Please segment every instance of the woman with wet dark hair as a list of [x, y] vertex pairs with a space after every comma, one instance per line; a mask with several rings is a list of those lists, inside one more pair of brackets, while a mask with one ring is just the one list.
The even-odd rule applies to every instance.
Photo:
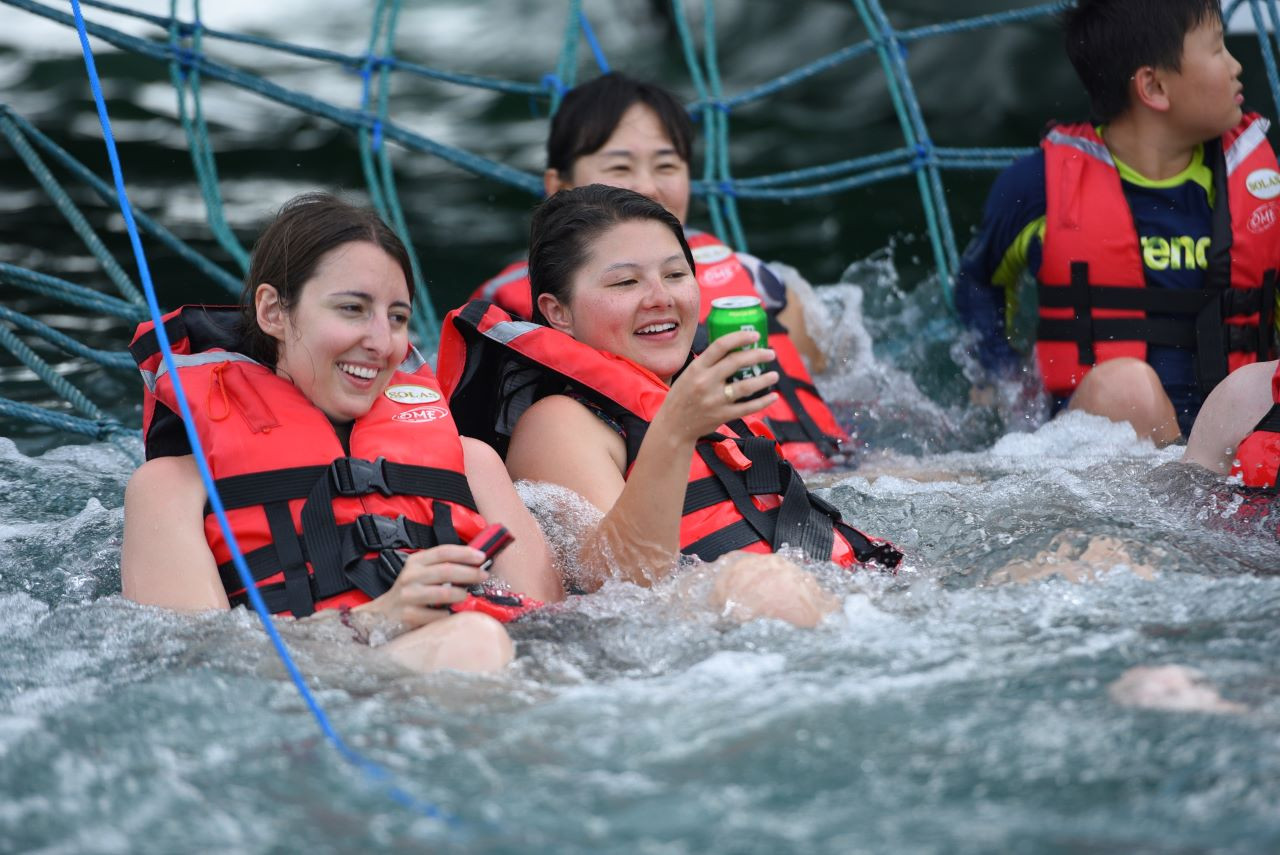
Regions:
[[[513, 657], [510, 638], [489, 607], [484, 553], [466, 544], [497, 520], [516, 534], [514, 545], [496, 558], [493, 572], [517, 591], [547, 601], [564, 596], [540, 531], [520, 501], [499, 458], [481, 442], [459, 438], [434, 377], [409, 341], [410, 269], [404, 246], [376, 215], [324, 194], [308, 194], [288, 202], [254, 247], [240, 308], [185, 307], [165, 318], [177, 368], [208, 465], [259, 593], [272, 612], [295, 616], [337, 615], [358, 641], [379, 642], [389, 657], [414, 670], [500, 668]], [[133, 475], [127, 488], [121, 573], [124, 595], [137, 602], [183, 610], [218, 609], [245, 603], [250, 598], [231, 561], [230, 545], [207, 505], [208, 495], [179, 423], [176, 393], [148, 323], [141, 326], [132, 346], [147, 385], [144, 431], [149, 460]]]
[[644, 586], [670, 575], [682, 554], [709, 560], [731, 558], [719, 571], [712, 602], [723, 608], [732, 603], [748, 615], [778, 617], [810, 626], [835, 605], [801, 568], [772, 554], [787, 545], [813, 559], [849, 566], [867, 561], [894, 567], [902, 556], [889, 544], [869, 538], [844, 523], [833, 507], [809, 493], [756, 415], [775, 402], [776, 372], [742, 378], [739, 372], [774, 356], [767, 348], [743, 350], [759, 338], [755, 331], [736, 331], [712, 342], [694, 359], [691, 350], [698, 321], [699, 296], [691, 251], [679, 220], [660, 204], [623, 188], [591, 185], [557, 193], [537, 208], [531, 225], [530, 269], [537, 324], [512, 321], [500, 308], [478, 301], [449, 314], [442, 337], [438, 371], [463, 433], [484, 439], [503, 452], [512, 478], [554, 483], [581, 496], [603, 515], [580, 539], [575, 582], [588, 591], [616, 576]]

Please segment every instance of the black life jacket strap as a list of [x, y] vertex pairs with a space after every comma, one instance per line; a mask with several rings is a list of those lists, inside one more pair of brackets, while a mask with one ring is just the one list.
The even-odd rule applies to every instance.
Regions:
[[1276, 349], [1276, 329], [1277, 270], [1269, 269], [1264, 274], [1260, 297], [1261, 303], [1258, 311], [1260, 318], [1258, 347], [1256, 357], [1259, 362], [1268, 361], [1275, 357]]
[[735, 507], [755, 533], [755, 539], [764, 541], [773, 547], [776, 520], [769, 517], [753, 504], [743, 476], [733, 470], [715, 454], [714, 445], [708, 442], [699, 442], [696, 447], [696, 451], [724, 488]]
[[[274, 583], [269, 585], [259, 586], [258, 590], [268, 611], [273, 614], [277, 614], [287, 611], [291, 612], [295, 618], [306, 616], [299, 613], [292, 608], [292, 597], [287, 588], [286, 583]], [[248, 607], [250, 603], [248, 592], [242, 592], [229, 597], [229, 603], [232, 608], [241, 605]], [[308, 576], [306, 582], [309, 588], [309, 596], [312, 603], [321, 598], [316, 595], [313, 581]]]
[[[779, 372], [779, 380], [776, 387], [777, 391], [787, 403], [795, 415], [795, 421], [786, 421], [770, 417], [766, 419], [768, 425], [780, 441], [787, 442], [797, 441], [813, 443], [824, 456], [830, 457], [839, 453], [840, 439], [824, 432], [813, 419], [797, 394], [801, 386], [795, 379], [784, 371], [776, 360], [767, 368]], [[783, 438], [782, 433], [786, 433], [791, 437], [796, 437], [797, 429], [802, 439]], [[811, 384], [805, 383], [812, 394], [818, 394]]]
[[272, 541], [279, 564], [277, 566], [284, 572], [284, 583], [288, 610], [296, 617], [306, 617], [314, 612], [315, 601], [310, 582], [310, 576], [300, 541], [297, 535], [287, 501], [277, 501], [264, 506]]
[[[1093, 319], [1089, 341], [1143, 341], [1151, 344], [1192, 349], [1197, 347], [1196, 329], [1194, 325], [1180, 320], [1160, 318]], [[1218, 324], [1218, 341], [1225, 341], [1230, 351], [1251, 352], [1257, 351], [1259, 341], [1257, 328], [1253, 326], [1229, 325]], [[1075, 321], [1043, 319], [1039, 322], [1038, 333], [1044, 341], [1074, 341]], [[1225, 360], [1225, 348], [1221, 352]]]
[[1063, 338], [1077, 341], [1080, 364], [1095, 365], [1096, 358], [1093, 346], [1094, 333], [1091, 313], [1092, 291], [1090, 287], [1087, 262], [1073, 261], [1070, 266], [1070, 280], [1069, 291], [1072, 296], [1074, 315], [1069, 331]]
[[[1209, 289], [1171, 289], [1102, 285], [1095, 283], [1089, 285], [1089, 305], [1095, 309], [1110, 309], [1152, 312], [1167, 315], [1197, 316], [1209, 301], [1219, 300], [1224, 316], [1258, 313], [1263, 306], [1262, 289], [1228, 289], [1224, 291]], [[1072, 289], [1040, 283], [1039, 287], [1039, 305], [1044, 308], [1074, 308], [1077, 304]]]
[[[699, 442], [696, 451], [716, 478], [743, 519], [727, 528], [734, 531], [718, 539], [710, 534], [685, 548], [686, 554], [715, 555], [760, 540], [774, 549], [785, 543], [799, 548], [816, 560], [829, 560], [835, 536], [830, 518], [810, 501], [810, 495], [802, 480], [791, 466], [777, 457], [772, 441], [762, 437], [748, 436], [737, 441], [743, 453], [752, 463], [743, 473], [733, 470], [716, 455], [713, 442]], [[782, 494], [782, 502], [774, 514], [762, 511], [751, 501], [751, 494]], [[754, 534], [753, 539], [717, 552], [715, 548], [723, 547], [729, 539], [738, 540], [746, 536], [742, 526], [743, 522]]]
[[[390, 462], [381, 457], [371, 461], [360, 458], [345, 457], [335, 459], [331, 464], [274, 470], [229, 477], [217, 480], [215, 485], [225, 508], [231, 510], [277, 501], [308, 498], [321, 478], [327, 476], [331, 481], [334, 494], [340, 496], [360, 496], [378, 492], [385, 496], [402, 495], [441, 498], [476, 511], [475, 502], [464, 474], [445, 469]], [[206, 502], [205, 515], [212, 514], [212, 507]]]
[[1254, 432], [1263, 432], [1280, 433], [1280, 404], [1275, 404], [1263, 417], [1260, 421], [1254, 428]]
[[[705, 561], [711, 561], [731, 551], [744, 548], [761, 540], [754, 526], [744, 519], [711, 533], [684, 547], [681, 552], [687, 555], [695, 556]], [[768, 520], [770, 527], [775, 527], [780, 508], [775, 508], [762, 513]]]

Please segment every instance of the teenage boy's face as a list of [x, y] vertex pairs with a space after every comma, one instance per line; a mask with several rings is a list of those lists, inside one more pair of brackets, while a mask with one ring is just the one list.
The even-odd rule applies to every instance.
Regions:
[[1180, 72], [1167, 74], [1165, 80], [1170, 106], [1169, 115], [1198, 142], [1218, 137], [1238, 124], [1242, 116], [1242, 85], [1238, 78], [1243, 68], [1225, 48], [1221, 21], [1214, 18], [1200, 24], [1185, 35]]

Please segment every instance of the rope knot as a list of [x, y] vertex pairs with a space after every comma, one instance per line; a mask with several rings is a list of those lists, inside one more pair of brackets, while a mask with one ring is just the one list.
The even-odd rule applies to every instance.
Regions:
[[553, 93], [558, 96], [562, 96], [567, 93], [568, 89], [565, 85], [555, 73], [547, 73], [541, 79], [541, 85], [549, 92]]

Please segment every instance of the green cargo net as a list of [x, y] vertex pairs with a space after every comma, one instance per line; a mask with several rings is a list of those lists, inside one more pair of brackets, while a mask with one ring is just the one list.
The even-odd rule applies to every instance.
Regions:
[[[933, 143], [906, 65], [911, 45], [930, 38], [1023, 24], [1057, 15], [1073, 4], [1065, 0], [905, 30], [895, 30], [880, 0], [850, 0], [850, 16], [865, 30], [866, 38], [737, 94], [725, 92], [718, 65], [714, 0], [702, 0], [702, 33], [691, 30], [682, 0], [671, 0], [671, 13], [696, 99], [688, 108], [705, 129], [705, 163], [693, 189], [707, 204], [714, 233], [741, 251], [749, 249], [739, 214], [739, 202], [796, 200], [847, 192], [886, 181], [915, 180], [939, 284], [948, 305], [959, 256], [942, 176], [948, 171], [999, 170], [1033, 149], [943, 147]], [[202, 97], [202, 85], [211, 79], [350, 130], [356, 137], [361, 167], [371, 204], [401, 236], [411, 255], [415, 293], [412, 331], [419, 346], [433, 352], [440, 324], [399, 203], [391, 147], [431, 155], [486, 179], [540, 196], [542, 177], [422, 135], [396, 122], [388, 107], [392, 77], [406, 75], [530, 99], [554, 113], [564, 92], [575, 84], [584, 40], [600, 71], [609, 67], [579, 0], [567, 0], [563, 44], [551, 70], [536, 82], [507, 80], [436, 69], [395, 56], [401, 0], [375, 0], [364, 54], [348, 54], [203, 26], [199, 0], [191, 2], [191, 19], [180, 18], [177, 0], [171, 0], [169, 16], [152, 15], [98, 0], [83, 0], [82, 5], [146, 22], [156, 28], [155, 38], [140, 38], [97, 22], [87, 22], [89, 34], [121, 50], [166, 65], [211, 236], [231, 260], [233, 270], [215, 263], [140, 210], [134, 214], [143, 231], [230, 295], [238, 295], [249, 256], [226, 220]], [[773, 174], [735, 177], [729, 155], [733, 112], [864, 56], [874, 56], [882, 69], [901, 133], [900, 145], [872, 154]], [[130, 321], [144, 320], [147, 311], [138, 287], [113, 257], [51, 168], [91, 189], [107, 206], [119, 205], [111, 186], [12, 109], [0, 102], [0, 134], [102, 268], [117, 297], [17, 265], [0, 263], [0, 281], [84, 312]], [[41, 321], [0, 308], [0, 343], [67, 403], [58, 411], [0, 397], [0, 416], [105, 441], [136, 437], [137, 429], [112, 418], [52, 366], [44, 354], [66, 354], [110, 368], [130, 368], [129, 354], [91, 349]], [[360, 88], [360, 106], [354, 110], [280, 85], [250, 70], [210, 58], [203, 49], [207, 41], [220, 41], [330, 64], [354, 73]], [[1280, 21], [1277, 0], [1236, 0], [1225, 5], [1224, 17], [1230, 21], [1241, 6], [1249, 7], [1273, 101], [1280, 106], [1280, 79], [1276, 59]], [[30, 0], [0, 0], [1, 4], [74, 28], [72, 16], [58, 7]]]

